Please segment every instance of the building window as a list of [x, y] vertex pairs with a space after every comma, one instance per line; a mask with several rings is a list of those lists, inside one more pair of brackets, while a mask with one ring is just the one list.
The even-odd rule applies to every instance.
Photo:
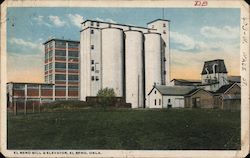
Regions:
[[69, 44], [68, 42], [68, 48], [78, 48], [79, 44], [79, 43], [74, 42], [70, 42]]
[[66, 69], [66, 63], [62, 63], [56, 62], [55, 64], [55, 68], [58, 69]]
[[164, 57], [164, 62], [166, 62], [166, 57]]
[[49, 63], [49, 69], [52, 69], [52, 63]]
[[45, 67], [45, 71], [49, 70], [48, 69], [48, 65], [46, 63]]
[[99, 22], [97, 22], [97, 27], [99, 27]]
[[55, 43], [55, 47], [58, 48], [66, 48], [66, 42], [62, 41], [56, 41]]
[[91, 69], [91, 71], [94, 71], [94, 66], [92, 66]]
[[152, 25], [152, 28], [154, 28], [154, 25]]
[[161, 99], [159, 99], [159, 105], [161, 105]]
[[62, 74], [56, 74], [55, 76], [55, 80], [64, 81], [66, 80], [66, 75]]
[[94, 34], [94, 30], [91, 30], [91, 34]]
[[24, 90], [25, 89], [25, 85], [23, 84], [14, 84], [13, 87], [14, 90]]
[[164, 75], [166, 75], [166, 70], [164, 70]]
[[68, 91], [78, 91], [78, 87], [76, 86], [69, 86], [68, 89]]
[[172, 100], [168, 99], [168, 103], [172, 102], [170, 101]]
[[154, 91], [155, 94], [158, 92]]
[[68, 63], [68, 69], [72, 69], [77, 70], [78, 68], [78, 64], [76, 63]]
[[163, 27], [166, 27], [166, 23], [163, 23]]
[[41, 85], [41, 89], [53, 89], [53, 85]]
[[68, 51], [68, 56], [71, 57], [77, 58], [79, 56], [79, 52], [77, 51]]
[[91, 60], [91, 64], [94, 64], [94, 60]]
[[100, 80], [99, 79], [98, 75], [97, 77], [96, 75], [96, 81]]
[[166, 32], [167, 31], [163, 30], [163, 34], [166, 34]]
[[55, 56], [64, 56], [62, 57], [66, 56], [66, 50], [55, 50]]
[[93, 26], [94, 25], [92, 21], [91, 20], [91, 24], [89, 25]]
[[91, 80], [94, 81], [95, 77], [94, 79], [94, 76], [91, 76]]
[[156, 98], [154, 101], [155, 107], [157, 103], [157, 102]]
[[39, 89], [39, 85], [37, 84], [27, 84], [27, 88], [30, 89]]
[[93, 50], [94, 49], [94, 45], [91, 45], [91, 49]]
[[68, 80], [70, 81], [74, 81], [78, 82], [78, 75], [68, 75]]
[[55, 86], [55, 89], [58, 90], [66, 90], [66, 86]]

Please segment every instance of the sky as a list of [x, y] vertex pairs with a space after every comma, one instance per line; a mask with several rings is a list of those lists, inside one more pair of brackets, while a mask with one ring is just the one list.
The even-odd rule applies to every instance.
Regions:
[[228, 71], [228, 75], [239, 75], [240, 73], [240, 19], [240, 9], [234, 8], [187, 8], [164, 8], [164, 16], [162, 8], [53, 8], [36, 8], [26, 7], [12, 8], [7, 8], [7, 80], [15, 82], [44, 82], [43, 72], [45, 68], [43, 64], [44, 60], [43, 43], [51, 38], [61, 38], [75, 40], [80, 40], [80, 23], [88, 19], [93, 20], [97, 20], [116, 23], [147, 27], [147, 23], [156, 19], [163, 18], [170, 20], [170, 31], [171, 73], [171, 79], [175, 78], [190, 79], [200, 79], [200, 74], [205, 60], [224, 59]]

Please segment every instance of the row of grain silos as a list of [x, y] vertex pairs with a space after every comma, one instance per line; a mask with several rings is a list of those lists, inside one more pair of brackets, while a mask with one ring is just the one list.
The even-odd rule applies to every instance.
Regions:
[[101, 41], [102, 41], [101, 55], [102, 73], [102, 87], [106, 87], [113, 88], [115, 92], [118, 97], [125, 97], [127, 103], [132, 103], [132, 108], [145, 107], [145, 99], [147, 95], [153, 87], [154, 84], [161, 84], [161, 35], [158, 33], [144, 33], [140, 31], [133, 30], [129, 30], [125, 31], [119, 28], [115, 28], [110, 28], [102, 29]]

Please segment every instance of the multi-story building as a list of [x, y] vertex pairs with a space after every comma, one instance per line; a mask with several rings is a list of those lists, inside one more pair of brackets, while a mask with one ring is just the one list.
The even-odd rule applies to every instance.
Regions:
[[47, 83], [53, 83], [55, 87], [53, 91], [53, 96], [54, 100], [78, 100], [79, 98], [79, 41], [66, 40], [62, 39], [50, 39], [44, 43], [45, 51], [44, 76], [46, 84]]
[[125, 97], [127, 103], [131, 103], [133, 108], [144, 107], [147, 102], [147, 95], [155, 84], [160, 85], [168, 84], [170, 79], [169, 67], [170, 63], [169, 59], [169, 20], [158, 19], [148, 23], [148, 27], [133, 26], [122, 24], [112, 23], [97, 21], [87, 20], [82, 23], [81, 37], [80, 64], [80, 99], [85, 100], [87, 96], [96, 96], [99, 90], [106, 87], [113, 88], [118, 97]]

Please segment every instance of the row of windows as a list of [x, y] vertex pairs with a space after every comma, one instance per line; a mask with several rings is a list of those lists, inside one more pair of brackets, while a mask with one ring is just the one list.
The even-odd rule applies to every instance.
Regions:
[[[166, 27], [166, 23], [163, 23], [163, 27]], [[152, 25], [152, 28], [154, 28], [154, 25]]]
[[[71, 91], [78, 91], [78, 87], [76, 86], [68, 86], [68, 90]], [[55, 86], [55, 89], [58, 90], [66, 90], [66, 86]]]
[[[66, 75], [64, 74], [56, 74], [55, 76], [55, 80], [64, 81], [66, 80]], [[71, 81], [78, 81], [79, 78], [78, 75], [68, 75], [68, 80]]]
[[[55, 62], [55, 68], [58, 69], [66, 69], [66, 63]], [[68, 63], [68, 69], [75, 69], [73, 70], [78, 69], [78, 63]], [[45, 71], [51, 70], [52, 68], [52, 63], [48, 63], [50, 64], [46, 64], [45, 67]]]
[[99, 79], [99, 77], [97, 76], [91, 76], [91, 80], [94, 81], [94, 80], [98, 81]]
[[[155, 98], [154, 103], [156, 107], [157, 104], [157, 100]], [[159, 99], [159, 105], [161, 105], [161, 99]]]
[[[23, 84], [15, 84], [13, 87], [13, 89], [18, 90], [24, 90], [25, 89], [25, 85]], [[28, 84], [27, 87], [29, 89], [38, 89], [39, 87], [39, 85], [37, 84]], [[53, 89], [53, 86], [51, 85], [41, 85], [41, 89]]]
[[66, 48], [66, 42], [64, 41], [56, 41], [55, 43], [55, 47], [58, 48]]

